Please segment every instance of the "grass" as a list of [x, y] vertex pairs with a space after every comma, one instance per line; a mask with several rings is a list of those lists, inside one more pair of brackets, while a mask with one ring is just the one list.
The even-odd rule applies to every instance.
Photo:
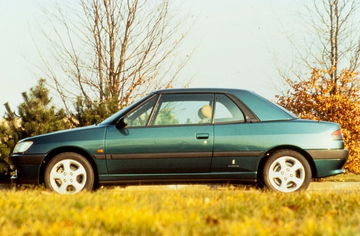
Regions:
[[345, 173], [347, 174], [342, 174], [325, 178], [321, 179], [321, 181], [334, 182], [360, 182], [360, 175], [349, 173]]
[[203, 186], [193, 186], [177, 189], [172, 189], [165, 187], [150, 187], [109, 188], [101, 189], [95, 192], [66, 196], [48, 192], [42, 189], [31, 189], [19, 191], [11, 190], [0, 190], [0, 235], [172, 235], [323, 235], [359, 235], [360, 229], [360, 190], [354, 190], [343, 192], [313, 192], [309, 191], [290, 194], [285, 194], [270, 192], [265, 192], [254, 189], [224, 187], [213, 189]]

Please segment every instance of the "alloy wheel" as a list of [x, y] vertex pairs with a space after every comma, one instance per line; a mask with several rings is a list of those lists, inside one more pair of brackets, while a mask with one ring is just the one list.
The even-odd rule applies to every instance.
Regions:
[[283, 156], [278, 158], [272, 162], [269, 168], [269, 172], [268, 176], [270, 184], [277, 190], [283, 192], [292, 192], [297, 190], [302, 187], [305, 181], [305, 169], [302, 163], [297, 159], [293, 157], [289, 156]]
[[58, 162], [51, 168], [50, 173], [50, 183], [53, 190], [59, 193], [64, 194], [70, 194], [77, 193], [84, 189], [86, 182], [87, 178], [87, 174], [85, 169], [83, 165], [79, 162], [75, 160], [71, 159], [63, 159]]

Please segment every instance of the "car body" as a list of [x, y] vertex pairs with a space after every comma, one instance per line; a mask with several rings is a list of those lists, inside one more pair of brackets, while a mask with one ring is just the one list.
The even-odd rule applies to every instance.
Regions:
[[[10, 157], [17, 170], [16, 181], [22, 183], [44, 184], [49, 188], [61, 193], [79, 192], [84, 189], [91, 190], [98, 184], [180, 183], [239, 182], [258, 182], [271, 189], [283, 192], [289, 192], [305, 189], [312, 178], [319, 178], [344, 173], [343, 166], [348, 156], [348, 151], [344, 149], [344, 143], [339, 125], [335, 123], [299, 119], [281, 107], [250, 91], [237, 89], [168, 89], [156, 91], [126, 108], [121, 110], [99, 124], [80, 128], [70, 129], [32, 137], [19, 141]], [[71, 185], [74, 180], [76, 186]]]

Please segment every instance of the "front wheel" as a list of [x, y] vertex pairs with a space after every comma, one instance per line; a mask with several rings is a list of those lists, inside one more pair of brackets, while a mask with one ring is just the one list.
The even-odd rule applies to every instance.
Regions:
[[61, 194], [70, 194], [77, 193], [84, 190], [92, 191], [94, 184], [94, 173], [91, 165], [84, 157], [79, 154], [70, 152], [62, 153], [55, 156], [48, 164], [45, 170], [44, 177], [45, 186], [49, 189]]
[[311, 180], [311, 169], [309, 164], [305, 157], [298, 153], [294, 151], [290, 150], [280, 150], [282, 151], [275, 152], [267, 161], [264, 166], [263, 175], [263, 182], [265, 186], [269, 189], [281, 192], [292, 192], [301, 190], [305, 190], [309, 185]]

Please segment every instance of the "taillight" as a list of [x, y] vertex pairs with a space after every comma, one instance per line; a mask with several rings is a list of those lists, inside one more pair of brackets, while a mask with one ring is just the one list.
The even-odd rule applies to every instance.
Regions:
[[333, 138], [333, 139], [338, 140], [343, 140], [343, 137], [341, 129], [339, 129], [335, 131], [331, 134]]

